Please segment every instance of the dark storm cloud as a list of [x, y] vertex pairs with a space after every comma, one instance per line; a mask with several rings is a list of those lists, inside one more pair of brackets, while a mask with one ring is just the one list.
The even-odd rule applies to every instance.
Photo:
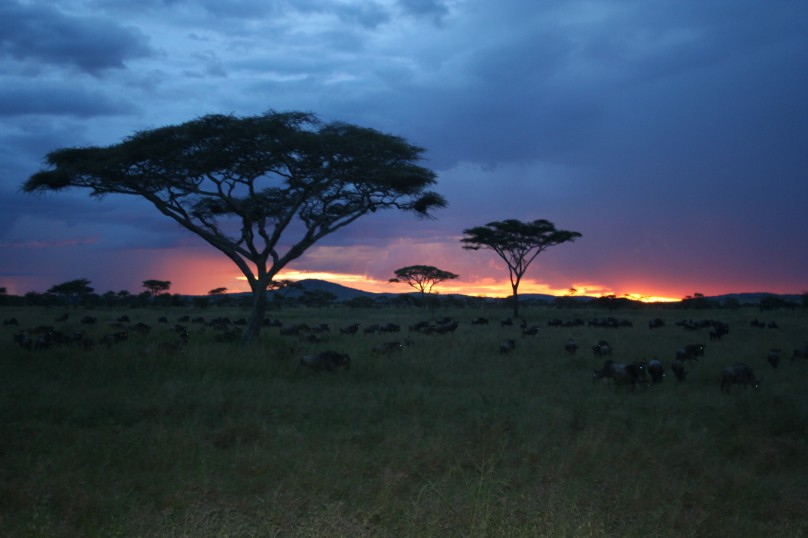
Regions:
[[[436, 214], [438, 221], [422, 221], [392, 212], [370, 216], [324, 240], [319, 251], [299, 260], [294, 267], [351, 270], [350, 252], [372, 259], [374, 250], [384, 251], [386, 263], [365, 261], [365, 271], [383, 278], [395, 263], [417, 263], [420, 252], [464, 275], [502, 275], [496, 261], [460, 251], [457, 237], [462, 229], [502, 218], [546, 218], [585, 237], [542, 259], [533, 276], [564, 290], [571, 281], [616, 288], [620, 282], [662, 281], [684, 286], [691, 293], [689, 282], [765, 282], [766, 273], [799, 288], [798, 268], [808, 265], [808, 250], [793, 247], [806, 241], [808, 214], [804, 210], [808, 164], [808, 4], [803, 2], [603, 1], [453, 0], [303, 1], [205, 0], [64, 0], [57, 11], [43, 3], [5, 3], [0, 10], [23, 22], [8, 32], [8, 16], [0, 21], [0, 72], [4, 72], [0, 95], [0, 177], [3, 196], [36, 170], [46, 152], [61, 146], [112, 144], [136, 130], [181, 122], [209, 112], [256, 114], [270, 109], [315, 111], [324, 120], [349, 121], [401, 136], [426, 149], [424, 164], [440, 174], [436, 190], [447, 196], [450, 206]], [[97, 243], [80, 243], [75, 249], [120, 248], [126, 241], [167, 247], [181, 245], [185, 233], [146, 206], [114, 201], [111, 213], [75, 194], [61, 205], [54, 199], [20, 202], [17, 193], [2, 208], [6, 222], [16, 223], [14, 244], [35, 245], [39, 236], [59, 244], [53, 221], [71, 222], [76, 238], [97, 237]], [[104, 76], [68, 77], [64, 65]], [[43, 35], [40, 29], [68, 29]]]
[[132, 104], [105, 94], [98, 90], [88, 90], [78, 87], [68, 87], [47, 82], [35, 84], [27, 83], [12, 83], [0, 88], [0, 116], [54, 115], [59, 116], [72, 116], [85, 119], [98, 116], [130, 114], [134, 109]]
[[123, 26], [110, 19], [88, 16], [74, 16], [54, 8], [23, 3], [13, 0], [7, 0], [0, 5], [0, 55], [5, 55], [21, 61], [31, 61], [54, 65], [76, 67], [93, 75], [110, 68], [123, 68], [127, 59], [140, 58], [152, 54], [147, 38], [140, 32], [132, 28]]

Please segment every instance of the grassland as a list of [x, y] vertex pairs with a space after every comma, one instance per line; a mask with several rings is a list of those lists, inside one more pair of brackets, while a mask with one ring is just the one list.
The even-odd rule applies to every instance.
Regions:
[[[66, 322], [54, 322], [60, 309], [0, 309], [0, 319], [17, 318], [23, 328], [46, 324], [64, 331], [83, 330], [101, 336], [120, 314], [155, 326], [148, 337], [131, 335], [126, 342], [85, 350], [64, 345], [30, 352], [12, 344], [13, 326], [0, 327], [0, 537], [348, 536], [358, 537], [711, 536], [808, 536], [808, 360], [791, 361], [791, 350], [808, 342], [808, 315], [802, 311], [628, 311], [525, 309], [527, 322], [541, 326], [537, 337], [520, 337], [518, 327], [499, 327], [508, 311], [460, 309], [435, 312], [459, 320], [459, 329], [448, 335], [407, 334], [406, 326], [431, 316], [415, 309], [290, 309], [271, 313], [286, 325], [330, 323], [332, 329], [319, 344], [266, 328], [260, 346], [251, 349], [215, 341], [214, 330], [189, 323], [190, 341], [182, 353], [162, 352], [155, 343], [177, 339], [168, 329], [183, 315], [243, 317], [244, 312], [182, 309], [74, 310]], [[602, 338], [613, 344], [616, 360], [629, 361], [658, 357], [668, 366], [677, 348], [689, 343], [706, 343], [706, 353], [681, 385], [669, 373], [662, 384], [632, 390], [592, 381], [593, 368], [601, 365], [588, 348]], [[722, 366], [747, 361], [764, 381], [758, 390], [734, 387], [730, 394], [720, 393], [717, 381]], [[297, 367], [301, 353], [335, 349], [351, 355], [351, 369], [319, 373]], [[633, 322], [633, 328], [546, 327], [547, 319], [599, 318], [610, 315]], [[730, 335], [711, 343], [705, 330], [687, 331], [673, 323], [681, 318], [719, 319], [730, 324]], [[400, 323], [402, 334], [342, 336], [336, 329], [352, 323]], [[372, 345], [396, 339], [408, 342], [402, 351], [386, 356], [371, 354]], [[770, 348], [784, 349], [784, 360], [775, 371], [765, 360]], [[516, 338], [516, 351], [504, 356], [497, 351], [504, 338]], [[574, 357], [564, 353], [564, 343], [572, 336], [582, 347]], [[750, 328], [751, 318], [777, 322], [779, 329]], [[89, 329], [77, 323], [84, 314], [98, 316], [99, 324]], [[647, 320], [661, 316], [667, 326], [650, 331]], [[478, 315], [492, 319], [491, 326], [470, 325]], [[168, 316], [171, 324], [157, 324], [158, 316]]]

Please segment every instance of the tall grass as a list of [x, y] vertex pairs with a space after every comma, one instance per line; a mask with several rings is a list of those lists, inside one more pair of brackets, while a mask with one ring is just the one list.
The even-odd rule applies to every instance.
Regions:
[[[803, 312], [785, 311], [765, 315], [753, 310], [697, 312], [665, 311], [615, 313], [634, 322], [634, 328], [546, 328], [547, 318], [603, 317], [603, 311], [526, 309], [528, 322], [542, 326], [537, 337], [519, 337], [518, 328], [498, 327], [507, 311], [441, 311], [461, 322], [454, 335], [407, 334], [406, 325], [430, 317], [416, 310], [289, 309], [276, 314], [286, 325], [330, 323], [333, 329], [319, 344], [279, 335], [277, 329], [267, 329], [258, 348], [214, 342], [214, 332], [191, 323], [191, 344], [179, 355], [155, 352], [154, 342], [175, 337], [155, 322], [161, 314], [175, 321], [183, 310], [129, 310], [131, 319], [154, 324], [153, 335], [88, 351], [63, 347], [29, 352], [12, 345], [13, 327], [0, 328], [0, 536], [518, 536], [798, 536], [808, 534], [808, 399], [805, 386], [808, 361], [790, 361], [790, 350], [806, 343], [808, 323]], [[663, 359], [667, 367], [677, 347], [693, 342], [705, 342], [708, 351], [681, 385], [670, 374], [661, 385], [631, 389], [592, 382], [592, 369], [602, 363], [587, 348], [598, 339], [606, 339], [616, 348], [615, 360]], [[747, 361], [764, 380], [759, 390], [736, 388], [722, 395], [717, 384], [721, 367], [736, 361]], [[301, 354], [326, 349], [348, 352], [353, 358], [350, 370], [317, 373], [297, 367]], [[45, 323], [66, 331], [83, 328], [75, 322], [53, 323], [59, 311], [31, 308], [0, 311], [0, 318], [17, 317], [26, 328]], [[683, 317], [723, 319], [732, 330], [721, 342], [709, 342], [706, 331], [688, 332], [672, 323]], [[404, 331], [397, 335], [342, 335], [335, 329], [352, 323], [400, 323]], [[370, 352], [373, 344], [397, 339], [407, 343], [401, 352], [381, 357]], [[776, 371], [764, 360], [769, 348], [785, 349], [783, 362]], [[100, 325], [91, 331], [101, 335], [121, 312], [99, 311]], [[751, 317], [777, 321], [779, 329], [750, 329]], [[513, 354], [499, 354], [499, 341], [511, 337], [518, 341]], [[564, 342], [571, 336], [582, 346], [576, 356], [565, 355]], [[660, 316], [668, 326], [650, 331], [646, 320]], [[493, 320], [490, 326], [472, 326], [469, 321], [482, 314]], [[240, 317], [235, 311], [202, 314]]]

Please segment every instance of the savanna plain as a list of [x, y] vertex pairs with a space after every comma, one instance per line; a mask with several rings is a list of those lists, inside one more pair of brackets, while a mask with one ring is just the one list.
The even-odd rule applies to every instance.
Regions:
[[[237, 308], [71, 309], [28, 307], [0, 309], [0, 319], [20, 322], [0, 327], [0, 537], [208, 537], [321, 536], [380, 537], [691, 536], [808, 537], [808, 358], [792, 359], [792, 351], [808, 344], [808, 313], [803, 309], [760, 311], [755, 308], [688, 310], [659, 307], [638, 310], [564, 309], [536, 306], [521, 310], [529, 326], [539, 326], [536, 336], [522, 336], [518, 325], [499, 326], [511, 313], [505, 308], [285, 308], [268, 313], [285, 327], [328, 324], [331, 330], [283, 336], [281, 327], [265, 327], [259, 344], [248, 348], [224, 338], [209, 324], [187, 322], [188, 344], [181, 348], [174, 327], [183, 316], [238, 319], [248, 313]], [[644, 379], [635, 388], [592, 378], [605, 359], [594, 355], [592, 344], [608, 340], [617, 362], [661, 359], [667, 372], [661, 384]], [[28, 350], [14, 343], [14, 334], [43, 324], [65, 333], [82, 331], [97, 344], [89, 350], [74, 344]], [[748, 363], [762, 381], [758, 388], [733, 385], [727, 393], [718, 388], [722, 367], [738, 362]], [[299, 366], [302, 355], [335, 350], [352, 357], [349, 369], [318, 371]], [[687, 378], [678, 383], [669, 368], [677, 349], [692, 343], [705, 344], [704, 357], [686, 363]], [[723, 321], [731, 330], [719, 340], [710, 340], [709, 329], [685, 329], [675, 323], [683, 319]], [[458, 321], [455, 332], [429, 334], [408, 331], [408, 325], [440, 318]], [[364, 334], [363, 328], [376, 324], [400, 324], [401, 333]], [[590, 325], [588, 321], [612, 316], [633, 325], [612, 328]], [[584, 325], [553, 327], [547, 321], [583, 319]], [[772, 349], [783, 350], [776, 370], [766, 360]], [[102, 340], [105, 334], [128, 331], [126, 341]], [[152, 326], [148, 336], [128, 329], [138, 322]], [[501, 341], [515, 339], [513, 352], [500, 353]], [[564, 350], [569, 337], [580, 345], [575, 355]], [[395, 341], [389, 352], [374, 352], [374, 346]], [[98, 317], [97, 325], [80, 325], [83, 316]], [[649, 329], [651, 318], [662, 318], [664, 327]], [[357, 335], [338, 331], [359, 322]], [[123, 314], [131, 319], [122, 326], [112, 327]], [[489, 325], [471, 324], [478, 316], [488, 318]], [[753, 319], [778, 327], [752, 327]]]

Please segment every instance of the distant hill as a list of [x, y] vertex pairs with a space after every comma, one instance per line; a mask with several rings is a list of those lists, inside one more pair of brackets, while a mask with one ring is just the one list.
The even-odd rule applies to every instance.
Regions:
[[[337, 301], [347, 301], [359, 297], [377, 297], [381, 296], [396, 295], [392, 293], [375, 293], [356, 289], [319, 279], [304, 279], [296, 282], [300, 289], [292, 288], [284, 289], [281, 293], [288, 297], [294, 298], [302, 295], [306, 292], [323, 291], [331, 293], [336, 297]], [[278, 292], [270, 292], [270, 294]]]

